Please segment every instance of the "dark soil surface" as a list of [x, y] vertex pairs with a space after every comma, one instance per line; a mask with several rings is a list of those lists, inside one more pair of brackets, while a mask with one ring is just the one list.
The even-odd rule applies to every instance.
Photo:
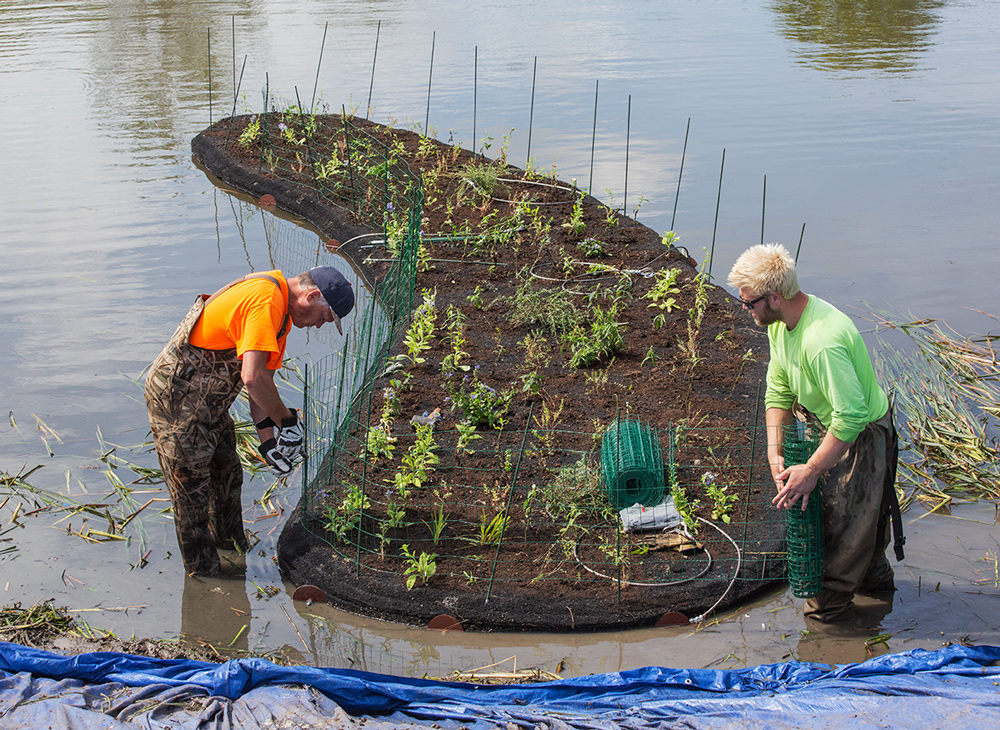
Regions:
[[[783, 527], [769, 503], [758, 388], [766, 367], [767, 339], [723, 289], [699, 282], [696, 261], [681, 247], [665, 244], [659, 234], [562, 182], [405, 132], [354, 118], [353, 122], [423, 176], [423, 261], [417, 272], [415, 305], [433, 300], [434, 331], [419, 354], [397, 341], [391, 354], [400, 358], [355, 411], [350, 443], [333, 461], [329, 483], [310, 485], [312, 509], [293, 513], [279, 542], [279, 561], [290, 579], [323, 587], [331, 604], [363, 614], [420, 624], [441, 613], [455, 616], [468, 628], [500, 630], [594, 630], [649, 625], [669, 611], [693, 614], [736, 603], [782, 576]], [[270, 121], [270, 164], [261, 165], [260, 142], [237, 143], [251, 118], [241, 117], [212, 126], [193, 140], [194, 157], [214, 176], [252, 196], [274, 195], [278, 207], [308, 220], [336, 245], [372, 230], [361, 211], [340, 208], [318, 194], [295, 138], [309, 139], [310, 159], [351, 156], [340, 117], [316, 117], [309, 133], [278, 134], [278, 119]], [[679, 551], [643, 548], [641, 535], [620, 533], [600, 482], [601, 433], [617, 418], [636, 417], [657, 436], [675, 483], [685, 490], [701, 549]], [[437, 461], [416, 487], [393, 483], [420, 438], [410, 418], [436, 412], [442, 414], [432, 430]], [[391, 266], [392, 251], [353, 242], [340, 248], [374, 284]], [[411, 555], [436, 557], [434, 576], [406, 585], [404, 544]], [[373, 455], [367, 429], [378, 421], [395, 440], [393, 454]], [[726, 521], [715, 515], [707, 486], [722, 485], [736, 498]], [[676, 270], [668, 309], [648, 297], [666, 271]], [[359, 521], [344, 506], [363, 473], [367, 505]], [[499, 547], [482, 534], [496, 515], [508, 516]], [[463, 445], [459, 426], [472, 413], [480, 417], [475, 440]], [[588, 361], [585, 345], [612, 344]], [[476, 411], [474, 396], [495, 399], [492, 407]], [[432, 526], [441, 514], [446, 525], [435, 541]], [[448, 325], [458, 316], [463, 323], [460, 339]], [[360, 176], [358, 164], [337, 174]], [[405, 516], [393, 522], [392, 511], [403, 507]]]

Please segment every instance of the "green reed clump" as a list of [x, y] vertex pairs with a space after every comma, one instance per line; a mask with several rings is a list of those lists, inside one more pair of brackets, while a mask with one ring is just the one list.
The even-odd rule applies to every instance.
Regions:
[[1000, 501], [1000, 448], [994, 436], [1000, 426], [1000, 365], [994, 343], [998, 337], [962, 335], [933, 319], [906, 319], [888, 312], [875, 310], [878, 327], [903, 332], [917, 348], [912, 352], [903, 352], [889, 346], [882, 337], [875, 358], [883, 382], [891, 383], [901, 450], [899, 481], [908, 491], [907, 496], [940, 506], [954, 499], [986, 499]]

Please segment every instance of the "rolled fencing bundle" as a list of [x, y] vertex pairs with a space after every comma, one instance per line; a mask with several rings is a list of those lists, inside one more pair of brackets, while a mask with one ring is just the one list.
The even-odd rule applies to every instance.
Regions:
[[602, 437], [601, 461], [604, 491], [615, 510], [625, 509], [637, 503], [647, 507], [656, 505], [663, 500], [665, 489], [664, 465], [662, 451], [657, 435], [647, 424], [634, 417], [616, 419], [605, 431]]
[[[817, 597], [821, 589], [824, 558], [823, 505], [822, 484], [818, 484], [810, 495], [806, 509], [802, 510], [798, 503], [786, 510], [786, 539], [788, 579], [794, 596], [801, 598]], [[785, 467], [805, 463], [817, 448], [820, 440], [818, 431], [801, 422], [784, 425], [783, 452]]]

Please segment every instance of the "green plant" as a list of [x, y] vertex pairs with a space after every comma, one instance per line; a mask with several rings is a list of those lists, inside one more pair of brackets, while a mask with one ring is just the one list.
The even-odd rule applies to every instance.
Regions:
[[652, 301], [647, 307], [656, 307], [670, 313], [676, 304], [676, 300], [672, 295], [680, 293], [680, 289], [675, 285], [680, 272], [680, 268], [667, 268], [659, 270], [656, 274], [653, 287], [643, 297]]
[[401, 549], [406, 565], [404, 572], [407, 590], [411, 590], [415, 586], [418, 576], [421, 580], [422, 584], [426, 584], [436, 573], [436, 554], [429, 554], [423, 551], [418, 555], [410, 551], [408, 544], [403, 544]]
[[752, 347], [743, 354], [734, 382], [732, 391], [734, 391], [748, 362], [754, 361]]
[[600, 467], [592, 463], [588, 455], [584, 454], [575, 463], [555, 469], [552, 481], [541, 487], [547, 510], [555, 517], [563, 517], [577, 513], [581, 515], [600, 516], [614, 511], [600, 487], [601, 475]]
[[412, 365], [423, 364], [425, 360], [420, 354], [431, 348], [436, 325], [435, 293], [424, 291], [423, 296], [423, 303], [414, 311], [411, 324], [404, 337], [403, 341], [408, 353], [399, 355], [396, 358], [403, 360], [409, 360]]
[[601, 551], [615, 567], [625, 567], [629, 564], [630, 556], [630, 552], [626, 544], [621, 541], [621, 534], [617, 529], [615, 533], [611, 538], [602, 535], [598, 538], [600, 542], [599, 547]]
[[532, 429], [532, 434], [538, 445], [538, 451], [541, 455], [550, 456], [555, 454], [554, 441], [555, 428], [560, 419], [564, 405], [564, 399], [560, 399], [557, 407], [550, 408], [547, 400], [542, 401], [541, 415], [534, 415], [534, 420], [537, 428]]
[[651, 362], [654, 366], [656, 364], [657, 358], [652, 345], [651, 345], [646, 355], [640, 364], [643, 365], [647, 362]]
[[433, 513], [433, 518], [431, 522], [425, 522], [431, 533], [434, 545], [438, 545], [447, 522], [447, 517], [444, 512], [444, 504], [439, 504], [437, 512]]
[[473, 450], [469, 449], [468, 445], [471, 441], [480, 439], [483, 437], [476, 433], [476, 425], [467, 419], [456, 424], [456, 429], [459, 433], [459, 437], [456, 446], [456, 453], [473, 454]]
[[418, 145], [417, 156], [423, 158], [430, 158], [434, 156], [436, 151], [436, 146], [434, 140], [428, 136], [421, 136]]
[[474, 372], [471, 377], [467, 373], [459, 382], [456, 375], [450, 373], [446, 374], [443, 386], [449, 393], [445, 403], [450, 403], [452, 411], [458, 409], [464, 414], [464, 420], [476, 427], [486, 427], [502, 429], [506, 421], [506, 417], [515, 393], [511, 387], [498, 390], [479, 380], [478, 374]]
[[661, 239], [662, 244], [669, 247], [673, 247], [675, 243], [679, 240], [680, 236], [671, 230], [664, 233]]
[[359, 486], [353, 485], [348, 490], [338, 508], [331, 507], [327, 507], [324, 513], [326, 520], [324, 527], [336, 537], [338, 541], [343, 541], [349, 532], [353, 530], [359, 523], [362, 511], [369, 508], [371, 504], [370, 500]]
[[435, 466], [439, 463], [440, 459], [434, 451], [435, 447], [432, 425], [417, 424], [416, 429], [416, 439], [402, 459], [400, 469], [395, 473], [391, 482], [401, 498], [408, 499], [412, 489], [421, 487], [427, 483]]
[[386, 518], [379, 521], [377, 533], [379, 541], [379, 553], [381, 557], [385, 556], [386, 549], [390, 540], [388, 536], [389, 530], [396, 529], [403, 526], [406, 511], [405, 507], [401, 507], [391, 502], [386, 506]]
[[499, 543], [505, 531], [509, 517], [500, 512], [489, 518], [488, 514], [484, 511], [481, 515], [476, 535], [472, 538], [466, 538], [466, 540], [478, 546], [483, 547]]
[[606, 225], [610, 228], [614, 228], [618, 226], [619, 222], [619, 215], [621, 212], [621, 208], [615, 205], [615, 199], [612, 192], [608, 187], [604, 190], [608, 195], [611, 204], [606, 205], [602, 204], [604, 208]]
[[546, 338], [540, 334], [528, 333], [519, 344], [525, 353], [525, 363], [529, 371], [520, 377], [522, 384], [522, 392], [536, 394], [540, 392], [543, 380], [540, 370], [547, 367], [551, 364], [551, 357]]
[[531, 516], [534, 512], [535, 508], [541, 497], [541, 491], [536, 484], [532, 484], [526, 494], [521, 506], [523, 510], [525, 533], [531, 521]]
[[240, 135], [238, 139], [238, 144], [244, 148], [249, 149], [253, 143], [257, 141], [261, 135], [261, 123], [259, 117], [254, 115], [247, 124], [244, 130]]
[[700, 353], [700, 346], [698, 342], [702, 320], [707, 309], [708, 299], [708, 277], [706, 273], [699, 273], [694, 278], [694, 301], [688, 313], [687, 326], [687, 339], [678, 343], [687, 356], [691, 370], [705, 359]]
[[446, 312], [447, 341], [452, 349], [442, 360], [442, 371], [447, 372], [453, 372], [459, 370], [466, 372], [470, 370], [472, 366], [461, 364], [461, 360], [469, 355], [462, 349], [466, 344], [464, 328], [465, 324], [465, 314], [458, 308], [451, 304]]
[[624, 344], [625, 324], [617, 322], [617, 318], [621, 304], [620, 300], [616, 300], [607, 308], [600, 307], [592, 308], [589, 327], [577, 326], [562, 338], [568, 344], [570, 353], [569, 366], [576, 368], [585, 367], [601, 361], [621, 351]]
[[388, 425], [380, 423], [368, 430], [367, 439], [367, 445], [368, 455], [373, 461], [383, 456], [391, 458], [394, 450], [397, 439], [391, 435]]
[[341, 172], [342, 164], [335, 149], [326, 161], [315, 161], [314, 166], [315, 174], [318, 179], [323, 180], [337, 176]]
[[483, 310], [483, 304], [482, 295], [483, 291], [481, 286], [477, 284], [472, 294], [467, 297], [467, 299], [476, 309]]
[[280, 136], [288, 143], [294, 145], [303, 145], [305, 142], [305, 137], [298, 137], [292, 127], [282, 122], [278, 126]]
[[574, 203], [572, 211], [568, 220], [561, 224], [563, 228], [568, 229], [572, 234], [579, 235], [586, 229], [586, 224], [583, 218], [583, 203], [585, 196], [585, 191], [580, 191], [577, 198]]
[[672, 460], [668, 465], [668, 475], [671, 494], [673, 498], [675, 507], [682, 518], [688, 531], [692, 535], [697, 535], [699, 524], [696, 514], [701, 505], [697, 500], [691, 500], [684, 487], [680, 483], [677, 476], [676, 464]]
[[717, 483], [717, 476], [711, 472], [705, 472], [701, 478], [702, 483], [705, 488], [706, 495], [712, 502], [711, 520], [720, 520], [727, 524], [731, 522], [731, 515], [734, 503], [739, 499], [739, 494], [729, 494], [726, 486], [721, 486]]
[[559, 532], [558, 540], [557, 541], [561, 548], [566, 559], [570, 559], [574, 557], [576, 553], [576, 546], [580, 532], [585, 532], [584, 528], [577, 524], [577, 520], [584, 515], [580, 508], [571, 504], [566, 511], [565, 521]]
[[519, 274], [519, 283], [514, 295], [497, 298], [497, 303], [509, 304], [508, 315], [513, 324], [520, 325], [539, 326], [554, 336], [574, 328], [582, 321], [583, 316], [573, 302], [570, 294], [562, 289], [542, 289], [537, 291], [533, 288], [529, 269], [525, 268]]
[[587, 238], [577, 244], [576, 247], [586, 258], [603, 258], [608, 256], [607, 251], [603, 242], [593, 238]]
[[459, 192], [464, 193], [471, 190], [477, 197], [486, 202], [495, 197], [499, 190], [500, 184], [500, 175], [503, 169], [499, 163], [480, 160], [473, 160], [465, 168], [462, 173], [462, 180], [459, 186]]

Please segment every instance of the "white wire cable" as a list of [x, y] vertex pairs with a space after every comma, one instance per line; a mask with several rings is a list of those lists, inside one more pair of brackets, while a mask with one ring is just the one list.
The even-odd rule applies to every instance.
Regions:
[[732, 578], [726, 590], [714, 604], [706, 611], [702, 614], [693, 618], [689, 619], [689, 623], [697, 623], [703, 620], [714, 611], [717, 606], [720, 605], [734, 585], [742, 566], [742, 553], [736, 541], [727, 533], [713, 523], [698, 516], [700, 521], [713, 527], [718, 531], [732, 543], [737, 553], [737, 564]]
[[[692, 581], [702, 577], [710, 571], [713, 561], [711, 553], [708, 549], [703, 547], [703, 549], [707, 557], [707, 563], [705, 567], [701, 572], [694, 576], [674, 581], [658, 582], [642, 582], [623, 580], [620, 581], [622, 585], [641, 587], [660, 587], [678, 585]], [[580, 538], [574, 543], [573, 555], [579, 565], [592, 574], [605, 579], [618, 582], [619, 578], [601, 573], [591, 568], [582, 561], [577, 552]], [[685, 528], [679, 531], [690, 539], [695, 540]]]

